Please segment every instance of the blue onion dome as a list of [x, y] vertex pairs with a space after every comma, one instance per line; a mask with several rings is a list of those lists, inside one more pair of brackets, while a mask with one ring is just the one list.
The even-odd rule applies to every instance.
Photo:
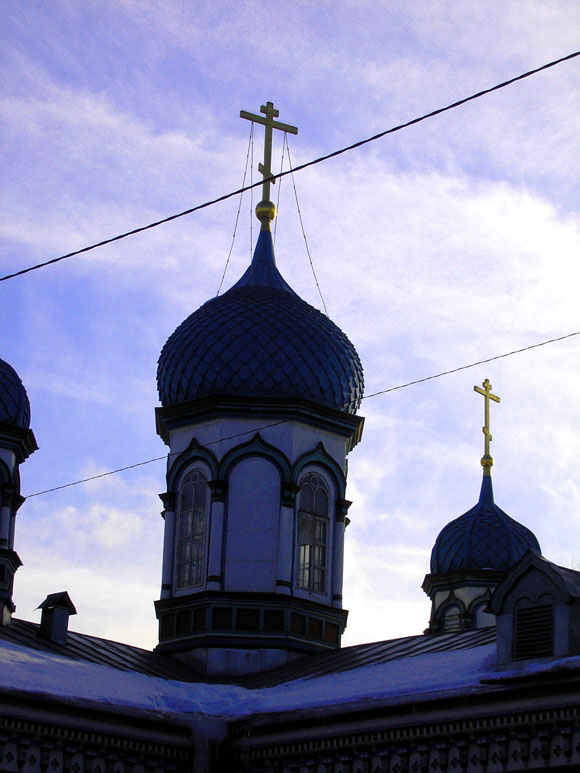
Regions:
[[0, 359], [0, 422], [20, 427], [24, 429], [29, 429], [30, 423], [30, 406], [28, 397], [25, 389], [16, 371], [7, 363]]
[[494, 501], [491, 476], [484, 474], [479, 502], [470, 510], [444, 527], [437, 538], [431, 556], [431, 574], [474, 569], [491, 569], [501, 571], [507, 571], [521, 559], [529, 548], [541, 555], [541, 548], [535, 535], [527, 528], [513, 519], [497, 506]]
[[160, 355], [157, 375], [159, 395], [164, 407], [210, 396], [225, 396], [267, 398], [297, 398], [352, 414], [356, 413], [362, 399], [364, 382], [361, 362], [354, 347], [343, 332], [323, 314], [300, 298], [285, 281], [276, 267], [271, 232], [263, 229], [260, 233], [251, 264], [239, 281], [226, 293], [207, 302], [185, 320], [168, 339]]

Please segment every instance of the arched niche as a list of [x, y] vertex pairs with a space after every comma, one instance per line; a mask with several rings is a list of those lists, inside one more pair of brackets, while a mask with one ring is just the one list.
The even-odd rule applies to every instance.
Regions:
[[273, 461], [263, 456], [242, 456], [228, 471], [228, 489], [226, 519], [225, 560], [225, 591], [275, 592], [276, 574], [278, 555], [278, 536], [280, 513], [280, 471]]

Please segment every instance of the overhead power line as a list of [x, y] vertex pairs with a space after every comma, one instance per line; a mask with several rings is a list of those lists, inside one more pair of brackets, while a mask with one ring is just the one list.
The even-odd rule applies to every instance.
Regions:
[[[305, 231], [295, 182], [294, 175], [293, 173], [291, 177], [296, 204], [299, 220], [307, 254], [314, 279], [326, 316], [328, 317], [328, 311], [316, 273], [314, 266]], [[292, 170], [292, 165], [289, 146], [286, 133], [285, 133], [284, 138], [288, 153], [288, 157], [290, 169]]]
[[419, 379], [400, 385], [375, 392], [365, 396], [363, 399], [368, 399], [411, 386], [435, 379], [484, 364], [521, 353], [553, 343], [557, 342], [580, 335], [580, 331], [571, 333], [531, 345], [502, 354], [483, 359], [467, 365], [461, 366]]
[[[474, 367], [541, 347], [580, 335], [580, 331], [578, 331], [510, 351], [502, 354], [479, 360], [475, 362], [444, 371], [378, 391], [364, 396], [362, 400], [368, 399], [406, 388]], [[27, 499], [78, 485], [133, 469], [166, 459], [171, 456], [181, 453], [180, 451], [153, 458], [71, 482], [30, 494], [25, 497]], [[230, 440], [286, 423], [291, 420], [284, 419], [244, 431], [203, 444], [199, 447], [204, 448], [226, 440]], [[334, 407], [343, 408], [343, 404]]]
[[[580, 56], [580, 51], [577, 51], [473, 94], [469, 96], [378, 133], [372, 136], [300, 165], [291, 170], [284, 171], [267, 179], [275, 180], [328, 160], [394, 133], [458, 107], [479, 98], [569, 60]], [[5, 281], [84, 253], [154, 228], [231, 198], [263, 184], [263, 179], [250, 185], [243, 187], [180, 212], [82, 248], [0, 277], [0, 281]]]
[[[234, 247], [243, 198], [241, 194], [239, 201], [238, 209], [236, 215], [231, 245], [229, 251], [224, 268], [218, 289], [216, 293], [216, 297], [218, 296], [224, 281], [227, 270]], [[250, 152], [253, 146], [253, 142], [254, 122], [250, 122], [250, 131], [244, 172], [242, 182], [242, 186], [245, 185], [250, 157]]]

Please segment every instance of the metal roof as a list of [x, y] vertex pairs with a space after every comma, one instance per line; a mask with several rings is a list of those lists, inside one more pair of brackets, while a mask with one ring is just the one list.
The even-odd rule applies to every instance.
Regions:
[[74, 660], [81, 660], [114, 668], [124, 671], [133, 671], [150, 676], [189, 682], [203, 681], [202, 677], [175, 659], [131, 645], [75, 632], [69, 631], [66, 644], [59, 644], [39, 636], [39, 624], [13, 618], [11, 623], [0, 627], [0, 639], [25, 647], [70, 658]]
[[168, 339], [159, 357], [158, 384], [160, 400], [165, 407], [213, 395], [271, 398], [301, 398], [329, 408], [355, 414], [362, 398], [364, 383], [362, 367], [356, 350], [345, 334], [325, 315], [298, 297], [282, 277], [275, 264], [271, 232], [261, 231], [251, 265], [239, 281], [226, 293], [207, 302], [185, 320]]
[[466, 513], [445, 526], [437, 538], [431, 556], [431, 572], [435, 574], [455, 571], [463, 569], [492, 569], [506, 572], [521, 559], [528, 549], [541, 553], [540, 545], [534, 534], [527, 528], [509, 516], [494, 503], [491, 476], [484, 475], [478, 503]]
[[356, 645], [309, 657], [280, 668], [275, 671], [248, 677], [243, 685], [250, 688], [268, 687], [298, 679], [314, 677], [351, 670], [365, 666], [383, 663], [394, 660], [402, 660], [429, 653], [442, 652], [474, 648], [495, 642], [496, 632], [495, 627], [487, 627], [466, 632], [437, 635], [422, 634], [414, 636]]
[[465, 632], [440, 635], [420, 635], [351, 646], [330, 652], [307, 656], [296, 662], [265, 673], [228, 679], [224, 678], [207, 678], [174, 658], [134, 646], [84, 634], [69, 631], [66, 644], [62, 645], [40, 637], [38, 624], [13, 618], [9, 625], [0, 626], [0, 640], [73, 659], [86, 661], [125, 671], [133, 671], [150, 676], [186, 682], [236, 683], [251, 689], [273, 686], [294, 680], [342, 672], [366, 666], [410, 658], [423, 654], [475, 648], [495, 641], [495, 628], [491, 627]]
[[0, 422], [18, 426], [28, 430], [30, 424], [30, 405], [26, 391], [17, 373], [8, 363], [0, 359]]

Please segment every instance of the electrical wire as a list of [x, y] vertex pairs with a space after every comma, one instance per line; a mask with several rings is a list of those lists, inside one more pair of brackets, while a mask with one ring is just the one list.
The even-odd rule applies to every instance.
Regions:
[[[469, 364], [450, 369], [418, 379], [401, 384], [363, 396], [360, 401], [369, 399], [439, 378], [484, 364], [528, 351], [580, 335], [580, 331], [571, 333], [477, 361]], [[88, 477], [30, 494], [24, 498], [28, 499], [78, 485], [163, 460], [182, 453], [182, 451], [167, 454]], [[261, 431], [265, 429], [287, 423], [291, 419], [283, 419], [278, 421], [270, 423], [211, 441], [200, 446], [204, 448], [225, 441], [234, 439]], [[340, 409], [350, 405], [350, 403], [344, 403], [334, 407]]]
[[[328, 310], [318, 281], [310, 251], [303, 223], [297, 192], [294, 175], [293, 173], [291, 176], [299, 219], [307, 254], [317, 289], [322, 302], [325, 314], [328, 318]], [[290, 170], [292, 170], [292, 164], [290, 154], [289, 145], [285, 134], [285, 138], [288, 155]]]
[[[282, 145], [282, 149], [280, 169], [280, 173], [283, 173], [285, 151], [287, 143], [287, 133], [288, 132], [284, 131], [284, 140]], [[281, 191], [282, 181], [280, 178], [277, 192], [276, 211], [279, 214], [279, 206]], [[277, 227], [279, 221], [279, 217], [276, 217], [274, 221], [273, 244], [275, 248], [275, 244], [276, 245]]]
[[251, 152], [250, 173], [250, 213], [249, 211], [250, 219], [250, 242], [249, 247], [250, 253], [250, 263], [251, 263], [253, 252], [253, 230], [254, 214], [253, 195], [254, 193], [253, 188], [254, 184], [253, 181], [254, 159], [254, 155], [253, 133], [252, 134]]
[[[234, 246], [241, 209], [243, 198], [243, 193], [240, 196], [239, 204], [236, 216], [230, 249], [226, 261], [220, 283], [216, 293], [216, 297], [218, 296], [223, 284]], [[250, 153], [250, 148], [253, 142], [253, 135], [254, 123], [251, 122], [250, 132], [248, 146], [242, 183], [242, 187], [244, 187], [246, 179]]]
[[422, 383], [484, 364], [518, 354], [580, 335], [580, 331], [571, 333], [554, 338], [505, 353], [480, 360], [470, 364], [443, 371], [436, 374], [419, 379], [400, 385], [375, 392], [364, 396], [363, 399], [368, 399]]
[[[292, 171], [297, 172], [353, 150], [453, 109], [550, 68], [580, 56], [580, 51], [577, 51], [473, 94], [469, 96], [378, 133], [366, 139], [359, 141], [300, 165]], [[106, 239], [80, 249], [0, 277], [0, 283], [87, 252], [159, 226], [231, 198], [255, 187], [262, 185], [264, 181], [259, 181], [250, 185], [228, 193], [177, 213], [145, 225]], [[273, 175], [268, 179], [272, 180], [279, 179], [289, 174], [292, 170], [288, 170], [277, 175]]]

